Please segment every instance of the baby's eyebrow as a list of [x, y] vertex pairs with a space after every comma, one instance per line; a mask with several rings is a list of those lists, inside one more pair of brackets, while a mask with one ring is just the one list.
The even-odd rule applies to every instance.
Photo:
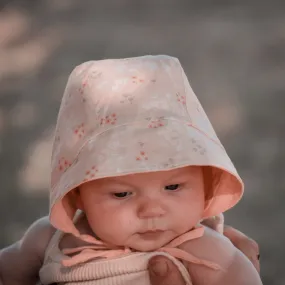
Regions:
[[187, 178], [191, 177], [191, 175], [190, 171], [186, 171], [188, 172], [178, 173], [174, 173], [174, 174], [169, 176], [167, 179], [168, 180], [178, 179]]
[[180, 173], [172, 175], [168, 177], [167, 178], [164, 182], [165, 185], [184, 183], [189, 182], [194, 179], [194, 177], [197, 175], [193, 173], [189, 172]]
[[129, 183], [125, 182], [114, 179], [112, 180], [104, 181], [103, 186], [119, 186], [130, 187], [134, 187]]

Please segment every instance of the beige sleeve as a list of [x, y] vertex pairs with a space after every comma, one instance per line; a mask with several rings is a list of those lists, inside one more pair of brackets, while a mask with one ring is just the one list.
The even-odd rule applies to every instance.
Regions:
[[0, 278], [3, 284], [16, 285], [21, 284], [30, 285], [28, 284], [34, 285], [38, 279], [38, 273], [43, 261], [45, 250], [55, 230], [49, 223], [48, 217], [43, 217], [32, 224], [26, 232], [22, 239], [14, 244], [0, 251]]

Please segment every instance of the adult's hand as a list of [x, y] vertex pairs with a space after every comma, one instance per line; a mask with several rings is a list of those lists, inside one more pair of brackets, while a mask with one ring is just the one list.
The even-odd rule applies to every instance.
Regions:
[[256, 241], [255, 241], [236, 229], [230, 226], [226, 225], [224, 225], [224, 218], [223, 214], [220, 214], [220, 215], [203, 220], [202, 224], [203, 224], [222, 234], [228, 238], [232, 242], [234, 246], [240, 250], [243, 254], [247, 256], [259, 273], [260, 273], [260, 264], [259, 260], [260, 258], [259, 247]]
[[247, 256], [254, 266], [258, 272], [259, 274], [260, 272], [260, 256], [259, 247], [256, 241], [255, 241], [236, 229], [230, 226], [225, 225], [224, 228], [224, 235], [228, 238], [230, 239], [234, 246], [240, 250], [243, 254]]
[[[223, 217], [217, 218], [214, 221], [210, 219], [202, 223], [218, 231], [223, 230], [224, 235], [229, 238], [235, 247], [236, 247], [244, 253], [254, 265], [258, 272], [260, 272], [259, 253], [259, 247], [257, 243], [253, 240], [234, 228], [223, 224]], [[184, 279], [176, 266], [169, 259], [164, 256], [156, 256], [151, 258], [149, 262], [148, 267], [150, 279], [152, 285], [185, 285]]]
[[170, 260], [166, 257], [161, 255], [160, 257], [159, 255], [151, 258], [149, 262], [148, 267], [150, 277], [151, 285], [185, 285], [184, 279], [175, 264]]

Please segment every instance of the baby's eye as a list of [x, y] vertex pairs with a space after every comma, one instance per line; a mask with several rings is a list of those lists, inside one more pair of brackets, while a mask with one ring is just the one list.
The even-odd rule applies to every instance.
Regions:
[[180, 187], [180, 184], [172, 184], [174, 185], [169, 185], [165, 186], [165, 190], [175, 191], [176, 190]]
[[113, 193], [113, 195], [117, 198], [124, 198], [132, 194], [132, 192], [119, 192], [117, 193]]

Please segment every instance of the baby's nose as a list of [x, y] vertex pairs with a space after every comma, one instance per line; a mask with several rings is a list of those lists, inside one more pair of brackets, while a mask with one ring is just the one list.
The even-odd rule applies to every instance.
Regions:
[[166, 212], [162, 205], [160, 201], [150, 199], [146, 199], [146, 200], [140, 203], [138, 210], [138, 214], [139, 218], [143, 219], [159, 217], [163, 216]]

